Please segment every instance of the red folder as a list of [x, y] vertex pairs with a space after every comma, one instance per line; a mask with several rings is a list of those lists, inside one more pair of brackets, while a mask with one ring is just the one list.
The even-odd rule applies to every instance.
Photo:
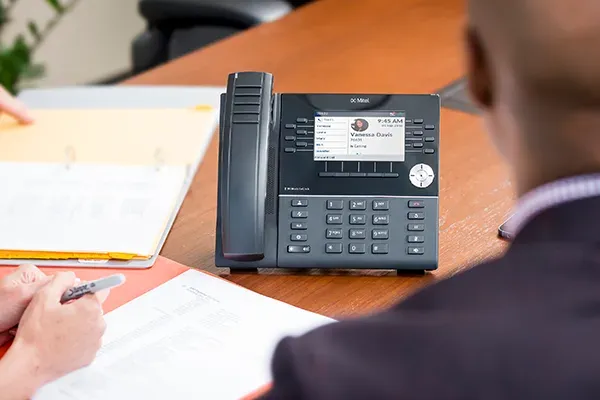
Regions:
[[[126, 283], [116, 288], [112, 289], [110, 295], [104, 304], [104, 312], [107, 313], [153, 289], [188, 270], [189, 268], [178, 263], [163, 257], [159, 257], [153, 267], [149, 269], [133, 269], [129, 270], [101, 268], [79, 268], [75, 271], [78, 278], [84, 281], [89, 281], [117, 273], [123, 273], [126, 277]], [[267, 391], [269, 386], [261, 388], [240, 400], [249, 400], [254, 399]], [[61, 271], [73, 271], [73, 269], [53, 268], [40, 268], [45, 274], [52, 275]], [[9, 267], [4, 266], [0, 266], [0, 279], [17, 268], [13, 266]], [[0, 358], [4, 355], [10, 346], [7, 345], [0, 347]], [[201, 271], [205, 273], [209, 272]]]

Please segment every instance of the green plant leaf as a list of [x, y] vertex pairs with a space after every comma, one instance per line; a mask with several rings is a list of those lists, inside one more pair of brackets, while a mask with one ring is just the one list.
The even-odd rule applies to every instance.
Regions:
[[44, 76], [46, 72], [46, 67], [42, 64], [29, 64], [23, 69], [21, 74], [20, 79], [27, 80], [32, 80], [40, 78]]
[[46, 0], [46, 1], [48, 4], [50, 6], [59, 14], [64, 12], [64, 7], [60, 2], [59, 0]]
[[5, 7], [6, 7], [1, 1], [0, 3], [0, 26], [1, 26], [8, 22], [8, 18]]
[[12, 52], [14, 57], [19, 60], [24, 64], [29, 64], [31, 59], [31, 50], [25, 39], [23, 35], [18, 35], [15, 39], [12, 48]]
[[29, 21], [28, 24], [28, 29], [29, 31], [36, 41], [40, 40], [41, 37], [39, 29], [35, 21]]

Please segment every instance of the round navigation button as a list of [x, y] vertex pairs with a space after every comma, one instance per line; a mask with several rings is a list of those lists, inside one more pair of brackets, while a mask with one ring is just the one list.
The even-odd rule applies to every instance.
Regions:
[[434, 174], [433, 170], [429, 165], [425, 164], [417, 164], [413, 166], [409, 172], [409, 179], [413, 185], [419, 188], [425, 188], [429, 186], [433, 183], [434, 179]]

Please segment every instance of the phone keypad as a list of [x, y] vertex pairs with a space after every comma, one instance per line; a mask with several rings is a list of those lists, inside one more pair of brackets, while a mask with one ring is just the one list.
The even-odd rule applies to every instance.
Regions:
[[327, 258], [346, 254], [351, 257], [370, 254], [378, 257], [389, 255], [398, 251], [411, 258], [425, 255], [427, 246], [433, 244], [428, 242], [428, 237], [426, 213], [428, 209], [427, 201], [423, 199], [393, 198], [307, 198], [299, 197], [286, 199], [290, 215], [289, 230], [284, 240], [286, 240], [287, 253], [302, 254], [314, 252], [319, 247]]

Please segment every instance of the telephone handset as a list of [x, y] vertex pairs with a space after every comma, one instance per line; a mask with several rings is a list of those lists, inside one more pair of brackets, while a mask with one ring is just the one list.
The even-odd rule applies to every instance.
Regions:
[[271, 130], [271, 114], [273, 78], [270, 74], [260, 73], [230, 74], [227, 85], [227, 92], [221, 103], [220, 179], [220, 204], [222, 253], [226, 259], [241, 261], [256, 261], [264, 258], [265, 249], [265, 196], [268, 179], [267, 175], [268, 143]]
[[234, 269], [262, 268], [341, 268], [360, 269], [435, 270], [438, 264], [439, 127], [440, 115], [440, 97], [432, 94], [319, 94], [273, 93], [274, 76], [264, 72], [238, 72], [229, 74], [226, 93], [221, 95], [218, 192], [215, 261], [216, 266]]

